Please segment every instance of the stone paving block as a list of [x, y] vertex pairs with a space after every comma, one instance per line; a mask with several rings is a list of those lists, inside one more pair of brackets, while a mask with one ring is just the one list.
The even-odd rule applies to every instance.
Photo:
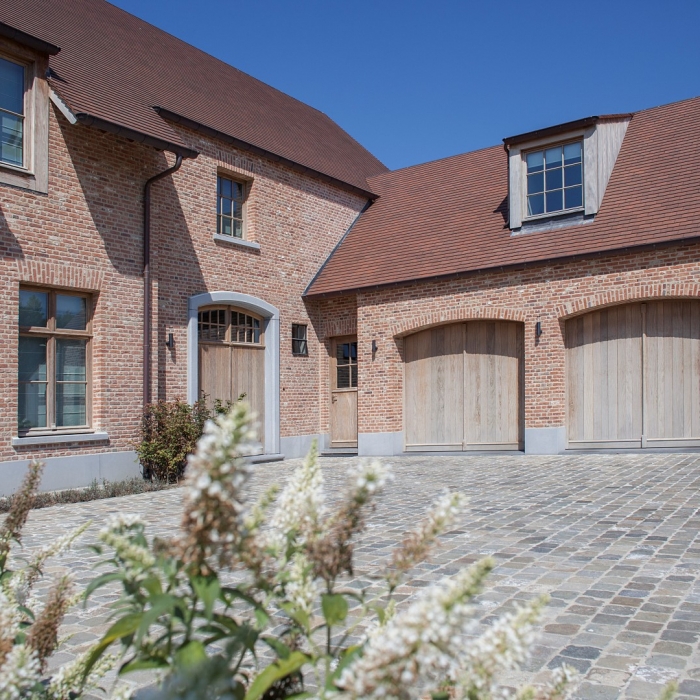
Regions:
[[[433, 558], [417, 567], [395, 596], [400, 609], [444, 575], [453, 575], [489, 552], [498, 563], [475, 614], [483, 622], [492, 623], [498, 614], [542, 593], [550, 593], [553, 602], [543, 611], [541, 626], [544, 635], [521, 673], [540, 674], [565, 662], [579, 667], [584, 679], [575, 697], [600, 698], [624, 697], [656, 700], [667, 679], [679, 676], [682, 696], [696, 698], [700, 679], [700, 652], [696, 641], [700, 628], [700, 547], [694, 543], [700, 528], [700, 491], [692, 485], [700, 482], [700, 454], [653, 454], [581, 455], [546, 457], [517, 455], [428, 457], [419, 455], [390, 458], [396, 476], [370, 520], [373, 525], [357, 542], [356, 576], [346, 584], [357, 589], [373, 584], [366, 575], [383, 566], [397, 542], [421, 518], [442, 486], [463, 490], [471, 498], [463, 521], [443, 537]], [[81, 504], [69, 504], [32, 512], [23, 537], [23, 556], [91, 518], [95, 522], [83, 540], [92, 542], [110, 514], [137, 512], [148, 522], [149, 535], [167, 536], [177, 529], [180, 518], [180, 491], [173, 490]], [[110, 604], [117, 600], [116, 588], [106, 588], [92, 597], [85, 608], [72, 610], [65, 627], [76, 632], [54, 658], [66, 661], [107, 628]], [[83, 585], [92, 578], [97, 556], [79, 544], [47, 569], [58, 574], [71, 569]], [[251, 486], [254, 497], [273, 482], [283, 483], [299, 463], [298, 459], [255, 467]], [[342, 491], [346, 470], [353, 459], [324, 458], [322, 468], [331, 504]], [[132, 685], [148, 685], [151, 675], [130, 678]]]

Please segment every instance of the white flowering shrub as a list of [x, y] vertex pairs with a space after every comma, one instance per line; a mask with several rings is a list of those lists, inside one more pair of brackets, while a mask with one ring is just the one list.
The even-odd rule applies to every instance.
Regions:
[[97, 664], [90, 661], [90, 651], [79, 656], [52, 676], [47, 673], [47, 663], [59, 644], [59, 627], [66, 613], [81, 597], [74, 592], [71, 576], [57, 577], [43, 601], [34, 591], [35, 584], [42, 576], [45, 563], [68, 548], [88, 527], [89, 523], [43, 547], [28, 560], [23, 562], [13, 551], [13, 547], [21, 544], [21, 533], [33, 504], [43, 467], [40, 462], [33, 462], [18, 493], [13, 500], [10, 510], [0, 529], [0, 700], [16, 700], [29, 697], [39, 700], [66, 700], [80, 697], [83, 693], [93, 690], [101, 677], [112, 667], [116, 659], [112, 656], [103, 655]]
[[[361, 590], [347, 586], [354, 567], [354, 547], [380, 494], [392, 477], [389, 469], [377, 461], [358, 465], [349, 472], [345, 493], [332, 504], [326, 502], [315, 446], [281, 492], [271, 488], [256, 502], [250, 503], [246, 488], [252, 471], [247, 460], [255, 438], [246, 406], [238, 405], [206, 426], [196, 453], [189, 458], [184, 493], [181, 531], [168, 540], [148, 540], [143, 522], [135, 516], [119, 516], [102, 531], [98, 548], [107, 570], [89, 586], [88, 593], [117, 580], [122, 588], [113, 623], [83, 668], [88, 675], [112, 644], [121, 645], [121, 674], [144, 669], [160, 670], [160, 688], [138, 695], [145, 698], [224, 698], [252, 700], [292, 697], [339, 698], [426, 698], [444, 696], [486, 700], [508, 694], [499, 684], [499, 674], [518, 667], [527, 657], [542, 599], [505, 616], [479, 635], [472, 603], [494, 563], [488, 558], [435, 585], [414, 601], [396, 604], [395, 592], [412, 568], [427, 558], [441, 535], [455, 523], [466, 500], [460, 493], [440, 494], [432, 508], [371, 578], [384, 584]], [[518, 698], [563, 698], [571, 677], [568, 668], [553, 674], [551, 687], [523, 689]]]

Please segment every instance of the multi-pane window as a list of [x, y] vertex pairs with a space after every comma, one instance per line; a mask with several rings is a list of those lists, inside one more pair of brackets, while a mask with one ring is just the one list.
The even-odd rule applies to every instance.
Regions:
[[90, 421], [89, 409], [90, 299], [87, 295], [71, 294], [50, 290], [21, 289], [19, 307], [18, 394], [18, 431], [25, 434], [30, 431], [63, 430], [70, 428], [88, 428]]
[[245, 184], [219, 175], [217, 181], [217, 233], [223, 235], [239, 238], [244, 238], [244, 212]]
[[261, 319], [248, 313], [229, 307], [221, 307], [201, 310], [198, 315], [198, 336], [200, 341], [207, 342], [216, 342], [258, 344], [262, 344], [262, 332]]
[[336, 389], [357, 388], [357, 341], [351, 342], [339, 342], [336, 346]]
[[24, 150], [25, 112], [24, 105], [25, 83], [25, 68], [21, 65], [0, 57], [0, 162], [22, 167], [24, 163]]
[[526, 157], [527, 165], [527, 216], [534, 216], [582, 208], [583, 204], [583, 178], [582, 145], [580, 141], [528, 153]]
[[307, 333], [307, 325], [301, 324], [292, 324], [292, 351], [293, 355], [306, 356], [308, 355]]

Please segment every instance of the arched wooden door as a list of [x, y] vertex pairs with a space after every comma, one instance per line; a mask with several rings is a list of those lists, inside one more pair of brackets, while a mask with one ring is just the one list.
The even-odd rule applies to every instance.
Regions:
[[700, 301], [655, 301], [609, 307], [579, 316], [566, 322], [568, 417], [569, 448], [700, 447]]
[[259, 442], [264, 443], [263, 431], [265, 410], [264, 401], [265, 373], [264, 364], [265, 347], [262, 319], [252, 313], [229, 306], [217, 306], [200, 309], [198, 316], [199, 388], [200, 396], [204, 396], [209, 406], [213, 406], [217, 399], [223, 402], [237, 400], [242, 397], [257, 415]]
[[406, 451], [519, 450], [523, 445], [522, 387], [523, 383], [523, 339], [522, 324], [502, 321], [472, 321], [427, 329], [404, 339], [405, 380], [404, 417]]

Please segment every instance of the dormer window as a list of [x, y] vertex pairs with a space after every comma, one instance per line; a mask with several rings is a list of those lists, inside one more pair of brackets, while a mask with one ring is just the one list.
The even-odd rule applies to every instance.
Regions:
[[632, 114], [592, 117], [503, 139], [509, 162], [509, 227], [515, 234], [528, 230], [573, 225], [591, 220], [598, 212]]
[[527, 217], [532, 217], [579, 209], [583, 208], [583, 178], [582, 141], [554, 146], [546, 149], [529, 152], [525, 156], [527, 168]]

